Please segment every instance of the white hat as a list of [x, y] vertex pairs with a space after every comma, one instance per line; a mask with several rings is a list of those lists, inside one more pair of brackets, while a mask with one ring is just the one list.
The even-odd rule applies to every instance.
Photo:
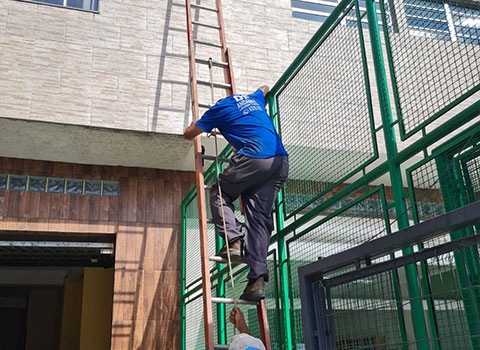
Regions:
[[236, 335], [232, 337], [232, 340], [228, 349], [231, 350], [266, 350], [264, 345], [263, 345], [262, 341], [247, 334], [243, 333]]

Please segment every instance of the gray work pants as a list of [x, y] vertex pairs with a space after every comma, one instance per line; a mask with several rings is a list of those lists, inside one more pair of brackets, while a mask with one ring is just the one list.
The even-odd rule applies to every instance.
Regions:
[[[252, 158], [238, 154], [231, 158], [232, 162], [220, 175], [210, 192], [210, 204], [214, 223], [221, 236], [225, 238], [223, 225], [221, 204], [219, 194], [218, 183], [220, 183], [222, 194], [226, 226], [229, 243], [232, 243], [240, 239], [244, 239], [245, 261], [250, 267], [250, 271], [247, 277], [250, 281], [262, 276], [268, 281], [268, 271], [266, 260], [273, 224], [271, 213], [276, 196], [288, 177], [288, 156], [280, 156], [264, 159]], [[235, 216], [233, 203], [241, 195], [244, 211], [246, 232], [242, 233], [242, 228]]]

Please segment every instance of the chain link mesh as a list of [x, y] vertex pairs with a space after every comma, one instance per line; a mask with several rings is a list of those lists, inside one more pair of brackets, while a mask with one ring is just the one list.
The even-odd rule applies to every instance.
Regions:
[[[205, 348], [204, 324], [203, 301], [202, 294], [186, 303], [186, 325], [185, 340], [186, 349], [191, 350], [204, 350]], [[217, 314], [214, 307], [213, 316], [213, 336], [215, 344], [218, 344], [217, 319]], [[212, 286], [212, 291], [215, 291], [216, 285]], [[214, 292], [212, 292], [213, 296]]]
[[476, 200], [479, 189], [478, 185], [479, 174], [478, 170], [479, 156], [477, 149], [480, 149], [480, 128], [478, 132], [441, 154], [426, 161], [422, 161], [419, 166], [413, 167], [409, 174], [412, 183], [414, 218], [415, 222], [421, 222], [433, 218], [451, 210], [459, 208]]
[[[434, 316], [434, 330], [429, 323], [431, 334], [428, 339], [422, 341], [423, 345], [427, 342], [429, 348], [438, 348], [451, 350], [477, 348], [480, 338], [478, 322], [480, 287], [478, 275], [472, 279], [471, 269], [464, 262], [472, 258], [472, 253], [478, 255], [479, 245], [453, 249], [445, 254], [440, 254], [416, 263], [418, 271], [423, 263], [426, 267], [426, 272], [418, 282], [422, 287], [422, 295], [413, 298], [408, 292], [404, 264], [400, 262], [395, 263], [395, 268], [350, 279], [346, 282], [331, 281], [329, 276], [325, 276], [323, 284], [329, 290], [323, 292], [323, 302], [330, 305], [326, 314], [329, 318], [322, 315], [326, 322], [331, 322], [334, 336], [326, 339], [332, 344], [336, 344], [336, 349], [392, 349], [413, 348], [421, 344], [407, 326], [406, 337], [402, 336], [402, 318], [408, 325], [414, 303], [421, 301], [426, 309], [429, 303]], [[426, 246], [438, 245], [436, 239], [422, 243]], [[465, 276], [470, 276], [468, 282]]]
[[[186, 284], [187, 287], [201, 278], [201, 259], [200, 236], [198, 213], [198, 204], [196, 196], [186, 207]], [[208, 238], [208, 246], [209, 256], [215, 255], [216, 244], [215, 243], [215, 228], [213, 224], [207, 224]], [[215, 263], [210, 262], [210, 269], [215, 268]], [[211, 217], [209, 208], [207, 212], [207, 218]], [[207, 202], [207, 207], [209, 207]]]
[[[280, 315], [278, 307], [279, 300], [278, 277], [276, 271], [276, 255], [275, 251], [271, 251], [268, 256], [267, 260], [267, 264], [270, 274], [270, 278], [269, 282], [265, 284], [265, 302], [270, 332], [272, 350], [282, 350], [282, 342], [280, 320]], [[256, 306], [252, 305], [237, 305], [244, 314], [246, 322], [253, 336], [259, 338], [260, 332]], [[246, 275], [249, 269], [245, 269], [240, 273], [234, 275], [236, 296], [238, 298], [246, 286], [248, 282]], [[233, 297], [230, 280], [228, 278], [225, 283], [225, 294], [228, 299]], [[230, 340], [233, 335], [233, 324], [227, 323], [227, 340]], [[227, 320], [230, 312], [233, 306], [227, 305]]]
[[[376, 149], [371, 130], [369, 105], [362, 62], [362, 49], [358, 27], [339, 24], [313, 54], [277, 97], [278, 110], [281, 121], [282, 140], [289, 155], [290, 163], [289, 178], [285, 185], [285, 198], [287, 211], [293, 212], [308, 201], [363, 165], [375, 156]], [[351, 8], [347, 15], [356, 18], [355, 9]]]
[[[386, 224], [383, 215], [383, 210], [380, 192], [377, 191], [355, 204], [351, 206], [346, 210], [327, 220], [317, 227], [300, 237], [295, 237], [287, 242], [290, 273], [291, 302], [294, 338], [297, 348], [303, 344], [303, 330], [299, 295], [298, 272], [299, 267], [340, 252], [365, 242], [376, 236], [381, 232], [385, 232]], [[324, 214], [337, 212], [345, 206], [341, 201], [328, 210]]]
[[394, 92], [397, 98], [397, 110], [399, 114], [403, 133], [409, 136], [421, 127], [437, 118], [437, 113], [449, 104], [455, 103], [479, 89], [480, 79], [480, 6], [478, 1], [462, 0], [458, 1], [420, 0], [393, 0], [381, 2], [389, 24], [385, 33], [389, 43], [387, 50], [394, 73]]
[[331, 288], [330, 292], [332, 308], [331, 312], [335, 331], [335, 336], [332, 342], [337, 350], [370, 349], [400, 349], [406, 344], [402, 337], [398, 314], [398, 306], [395, 294], [393, 278], [391, 273], [382, 273]]
[[475, 157], [467, 161], [466, 162], [466, 172], [469, 176], [471, 195], [473, 195], [473, 201], [477, 201], [480, 200], [480, 151]]
[[[461, 294], [466, 292], [462, 287], [458, 277], [457, 268], [453, 252], [427, 259], [426, 263], [428, 270], [428, 282], [429, 290], [424, 290], [425, 299], [431, 298], [434, 305], [438, 336], [438, 341], [442, 349], [466, 349], [471, 346], [465, 307]], [[457, 254], [465, 254], [461, 250]], [[430, 241], [424, 244], [429, 246]]]

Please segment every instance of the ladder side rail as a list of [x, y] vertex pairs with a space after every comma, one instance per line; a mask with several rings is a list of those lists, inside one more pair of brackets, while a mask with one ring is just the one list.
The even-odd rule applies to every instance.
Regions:
[[222, 61], [229, 63], [224, 69], [224, 77], [226, 82], [232, 86], [227, 89], [227, 96], [229, 96], [236, 93], [235, 84], [234, 86], [233, 70], [231, 65], [231, 61], [229, 51], [226, 46], [225, 30], [223, 20], [223, 13], [221, 4], [221, 0], [216, 0], [217, 16], [218, 24], [220, 28], [219, 31], [219, 37], [220, 43], [222, 47], [221, 49]]
[[[231, 85], [231, 94], [236, 94], [236, 88], [234, 79], [233, 68], [231, 57], [231, 52], [230, 48], [227, 48], [225, 53], [228, 66], [224, 68], [224, 72], [227, 72], [228, 69], [228, 78], [228, 80], [226, 77], [225, 81]], [[223, 73], [226, 74], [227, 74], [227, 73]]]
[[269, 329], [268, 318], [267, 316], [265, 300], [263, 298], [257, 305], [257, 316], [259, 325], [260, 333], [260, 337], [265, 346], [266, 350], [271, 350], [271, 343]]
[[[197, 135], [194, 140], [195, 167], [197, 190], [197, 196], [199, 212], [200, 241], [201, 251], [201, 262], [204, 315], [204, 328], [206, 347], [207, 350], [214, 350], [213, 325], [213, 312], [211, 296], [211, 286], [209, 266], [208, 241], [205, 191], [204, 186], [204, 180], [202, 158], [201, 135]], [[198, 94], [196, 80], [196, 72], [194, 43], [191, 14], [191, 7], [190, 0], [186, 0], [186, 12], [189, 62], [189, 68], [190, 88], [192, 103], [192, 114], [194, 121], [198, 120], [199, 113], [198, 100]]]

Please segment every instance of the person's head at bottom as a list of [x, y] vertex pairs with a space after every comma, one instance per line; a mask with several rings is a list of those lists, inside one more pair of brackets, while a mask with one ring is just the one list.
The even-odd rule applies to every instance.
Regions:
[[251, 336], [250, 330], [246, 324], [243, 313], [238, 307], [234, 307], [230, 314], [229, 320], [240, 333], [234, 336], [233, 336], [228, 349], [231, 350], [265, 350], [265, 347], [261, 340]]

